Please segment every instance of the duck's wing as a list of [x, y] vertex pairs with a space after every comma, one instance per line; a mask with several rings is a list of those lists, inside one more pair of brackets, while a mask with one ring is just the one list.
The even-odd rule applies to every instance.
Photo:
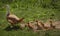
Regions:
[[19, 20], [19, 18], [15, 15], [12, 14], [12, 15], [7, 16], [10, 17], [8, 18]]

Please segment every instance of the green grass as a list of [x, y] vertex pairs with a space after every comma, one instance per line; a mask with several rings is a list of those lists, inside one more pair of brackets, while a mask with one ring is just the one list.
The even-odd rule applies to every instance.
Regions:
[[60, 30], [54, 30], [44, 31], [42, 30], [38, 32], [29, 31], [29, 32], [24, 30], [22, 31], [23, 30], [13, 31], [15, 30], [11, 31], [0, 30], [0, 36], [60, 36]]
[[[4, 30], [10, 24], [6, 21], [6, 12], [5, 11], [0, 12], [0, 15], [1, 16], [0, 19], [1, 21], [0, 21], [0, 36], [60, 36], [60, 30], [49, 30], [49, 31], [44, 31], [42, 30], [39, 32], [34, 33], [33, 31], [28, 32], [28, 31], [25, 30], [18, 30], [18, 31], [12, 30], [12, 31], [6, 31], [6, 30]], [[24, 21], [26, 22], [34, 20], [34, 19], [39, 19], [40, 20], [46, 21], [47, 19], [49, 19], [49, 17], [51, 17], [50, 15], [53, 13], [54, 13], [56, 16], [53, 17], [55, 20], [57, 17], [56, 16], [59, 16], [59, 13], [56, 13], [56, 11], [52, 9], [34, 8], [34, 9], [31, 8], [31, 9], [30, 8], [27, 8], [31, 10], [26, 10], [24, 9], [24, 11], [22, 10], [13, 9], [13, 11], [11, 13], [12, 13], [18, 16], [18, 17], [25, 17]], [[58, 15], [57, 15], [58, 14]]]
[[[32, 20], [39, 19], [39, 20], [42, 20], [45, 21], [51, 17], [53, 18], [53, 20], [60, 20], [60, 11], [57, 10], [55, 9], [52, 9], [52, 8], [42, 8], [41, 5], [40, 5], [41, 3], [38, 1], [36, 2], [36, 0], [34, 1], [34, 0], [28, 1], [28, 0], [27, 1], [21, 1], [21, 2], [18, 1], [18, 2], [13, 2], [13, 3], [8, 4], [11, 6], [10, 9], [11, 9], [11, 13], [12, 13], [18, 16], [20, 19], [21, 17], [25, 17], [25, 19], [24, 20], [25, 22], [32, 21]], [[6, 8], [4, 6], [0, 7], [0, 36], [60, 36], [60, 30], [56, 30], [55, 28], [54, 30], [44, 31], [43, 30], [40, 30], [40, 31], [35, 33], [33, 31], [30, 31], [29, 32], [25, 30], [18, 30], [18, 31], [12, 30], [12, 31], [6, 31], [6, 30], [4, 30], [7, 26], [9, 26], [9, 24], [8, 21], [6, 20]], [[43, 3], [50, 4], [50, 0], [49, 3], [47, 1]], [[53, 17], [51, 16], [51, 14], [54, 14], [55, 16]], [[0, 5], [5, 5], [5, 3], [1, 4]], [[3, 9], [2, 7], [4, 7]], [[33, 1], [31, 2], [31, 1]], [[40, 4], [39, 3], [40, 3]], [[35, 5], [34, 5], [35, 4]]]

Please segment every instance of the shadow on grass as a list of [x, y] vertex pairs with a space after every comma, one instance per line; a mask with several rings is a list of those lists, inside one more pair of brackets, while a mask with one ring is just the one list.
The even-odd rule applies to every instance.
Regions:
[[8, 26], [3, 30], [9, 31], [21, 29], [20, 28], [19, 26], [15, 26], [11, 28], [12, 27]]

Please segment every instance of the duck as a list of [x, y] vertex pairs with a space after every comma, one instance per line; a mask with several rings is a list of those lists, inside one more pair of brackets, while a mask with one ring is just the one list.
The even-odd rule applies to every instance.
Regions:
[[45, 29], [44, 23], [38, 20], [36, 20], [37, 24], [38, 30], [42, 30]]
[[51, 17], [50, 19], [49, 17], [49, 20], [48, 20], [44, 23], [46, 28], [47, 26], [49, 30], [51, 29], [55, 29], [56, 25], [55, 27], [54, 22]]
[[10, 10], [10, 9], [9, 5], [6, 5], [7, 14], [6, 15], [6, 19], [13, 27], [16, 23], [17, 24], [23, 21], [24, 17], [22, 18], [17, 17], [16, 15], [11, 13]]
[[31, 30], [35, 32], [37, 32], [37, 26], [36, 28], [35, 24], [32, 24], [35, 22], [31, 22], [31, 21], [27, 23], [26, 26], [27, 26], [29, 30]]

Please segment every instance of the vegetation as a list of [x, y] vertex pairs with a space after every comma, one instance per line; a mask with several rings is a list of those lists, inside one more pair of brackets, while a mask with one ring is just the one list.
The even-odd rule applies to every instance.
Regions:
[[[11, 31], [6, 31], [2, 29], [5, 29], [9, 24], [6, 20], [6, 9], [5, 5], [7, 4], [11, 5], [10, 6], [11, 13], [13, 13], [19, 17], [25, 17], [24, 21], [26, 22], [31, 21], [37, 19], [45, 21], [51, 17], [54, 19], [52, 20], [60, 20], [60, 0], [0, 0], [0, 36], [60, 36], [60, 30], [56, 30], [55, 28], [55, 30], [43, 31], [41, 30], [40, 32], [36, 33], [35, 33], [31, 31], [29, 32], [25, 30], [21, 31], [23, 30], [13, 31], [15, 30]], [[54, 14], [54, 16], [53, 17], [50, 15]]]

